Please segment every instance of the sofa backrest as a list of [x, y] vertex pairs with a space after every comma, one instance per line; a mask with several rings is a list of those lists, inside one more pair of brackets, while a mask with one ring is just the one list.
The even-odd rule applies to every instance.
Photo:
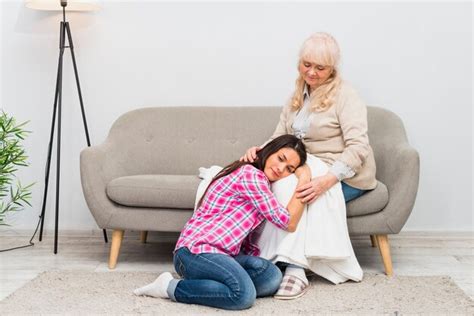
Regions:
[[262, 144], [273, 133], [279, 118], [280, 108], [276, 107], [155, 107], [138, 109], [124, 114], [113, 124], [107, 140], [114, 143], [121, 142], [128, 161], [135, 164], [136, 168], [129, 169], [129, 173], [138, 174], [198, 174], [198, 167], [216, 165], [225, 165], [239, 158], [249, 146]]
[[405, 129], [402, 120], [394, 113], [388, 110], [378, 107], [368, 106], [368, 134], [371, 147], [373, 148], [376, 166], [381, 166], [380, 160], [382, 160], [384, 155], [387, 155], [387, 148], [394, 147], [400, 144], [408, 142]]
[[[120, 155], [126, 156], [128, 174], [197, 174], [200, 166], [208, 167], [212, 165], [219, 165], [223, 166], [239, 158], [250, 146], [259, 145], [266, 141], [272, 134], [278, 122], [281, 107], [154, 107], [134, 110], [124, 114], [114, 123], [106, 140], [121, 148]], [[377, 160], [377, 146], [386, 141], [406, 141], [405, 133], [400, 119], [393, 113], [383, 109], [368, 106], [369, 138]]]

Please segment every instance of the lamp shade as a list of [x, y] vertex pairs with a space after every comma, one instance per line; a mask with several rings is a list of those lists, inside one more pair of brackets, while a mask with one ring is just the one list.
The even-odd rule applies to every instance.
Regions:
[[[53, 11], [57, 11], [62, 10], [61, 1], [59, 0], [26, 0], [26, 7], [31, 9]], [[100, 9], [100, 7], [96, 1], [90, 0], [68, 0], [67, 3], [66, 10], [71, 11], [96, 11]]]

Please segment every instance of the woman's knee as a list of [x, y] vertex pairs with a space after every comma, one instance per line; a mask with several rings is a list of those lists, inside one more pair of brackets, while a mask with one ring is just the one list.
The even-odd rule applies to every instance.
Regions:
[[250, 308], [255, 302], [257, 296], [257, 292], [252, 282], [251, 284], [247, 284], [239, 289], [238, 291], [235, 291], [233, 296], [232, 297], [233, 305], [228, 309], [237, 310], [241, 310]]
[[282, 280], [282, 273], [280, 269], [274, 264], [268, 260], [261, 258], [255, 258], [254, 263], [253, 269], [247, 269], [247, 271], [251, 277], [256, 290], [257, 297], [263, 297], [273, 295], [278, 289]]
[[282, 273], [280, 269], [274, 264], [270, 261], [266, 259], [259, 257], [254, 257], [248, 256], [239, 261], [242, 265], [250, 276], [256, 289], [257, 297], [261, 297], [273, 295], [278, 289], [282, 280]]
[[282, 281], [283, 276], [281, 271], [276, 265], [271, 263], [268, 267], [266, 272], [265, 273], [265, 282], [262, 282], [262, 283], [257, 290], [257, 295], [260, 296], [268, 296], [272, 295], [277, 292]]
[[271, 262], [263, 258], [255, 256], [240, 256], [235, 259], [239, 262], [239, 263], [249, 274], [251, 278], [257, 276], [266, 270], [271, 263]]

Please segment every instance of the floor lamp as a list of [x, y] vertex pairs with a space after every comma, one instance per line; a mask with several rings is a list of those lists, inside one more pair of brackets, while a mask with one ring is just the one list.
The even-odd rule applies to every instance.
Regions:
[[[64, 20], [60, 22], [60, 36], [59, 55], [53, 112], [51, 126], [51, 130], [48, 149], [48, 155], [45, 176], [45, 183], [41, 215], [41, 224], [40, 228], [39, 241], [42, 241], [43, 229], [44, 222], [51, 161], [54, 132], [56, 124], [56, 114], [57, 116], [57, 157], [56, 188], [55, 223], [54, 254], [57, 254], [58, 246], [58, 228], [59, 206], [60, 178], [60, 163], [61, 141], [61, 123], [62, 101], [62, 88], [63, 58], [65, 49], [69, 48], [71, 55], [74, 69], [76, 84], [78, 92], [83, 121], [87, 143], [90, 147], [90, 142], [87, 124], [79, 80], [70, 27], [66, 19], [66, 11], [95, 11], [99, 9], [96, 1], [88, 0], [26, 0], [26, 7], [37, 10], [62, 11]], [[103, 231], [105, 242], [108, 242], [105, 228]], [[68, 41], [66, 46], [66, 36]]]

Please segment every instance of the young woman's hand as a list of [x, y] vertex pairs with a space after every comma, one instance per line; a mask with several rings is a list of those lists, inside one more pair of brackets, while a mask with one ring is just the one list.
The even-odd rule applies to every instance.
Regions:
[[246, 151], [245, 155], [240, 158], [240, 161], [253, 163], [257, 158], [257, 154], [256, 154], [261, 148], [257, 146], [253, 146]]
[[296, 197], [301, 199], [302, 203], [311, 203], [337, 183], [338, 181], [337, 177], [331, 173], [328, 172], [326, 175], [313, 178], [310, 182], [300, 185], [296, 188]]
[[295, 170], [295, 174], [298, 179], [307, 179], [308, 181], [311, 180], [311, 171], [308, 165], [307, 164], [303, 164], [305, 165], [301, 166]]

